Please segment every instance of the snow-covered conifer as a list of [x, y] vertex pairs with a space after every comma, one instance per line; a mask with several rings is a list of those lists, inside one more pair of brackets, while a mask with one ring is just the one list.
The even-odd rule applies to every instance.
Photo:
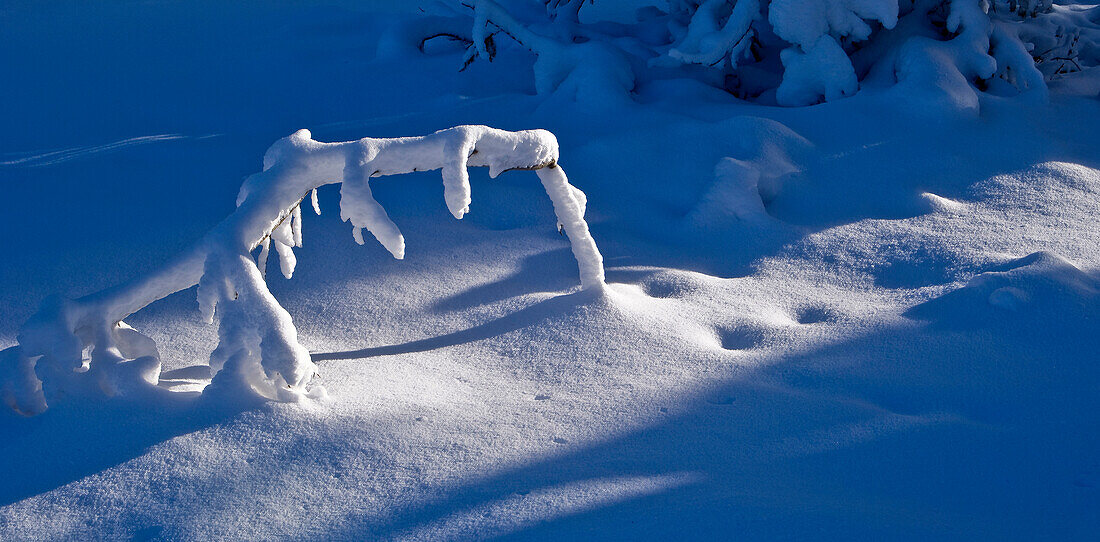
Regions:
[[[1047, 80], [1100, 62], [1100, 7], [1059, 4], [1051, 0], [701, 0], [668, 0], [637, 12], [637, 24], [584, 23], [579, 16], [590, 3], [584, 0], [547, 0], [541, 17], [519, 0], [462, 0], [453, 19], [472, 19], [468, 31], [436, 32], [420, 40], [444, 37], [468, 43], [463, 66], [478, 59], [491, 61], [509, 40], [535, 54], [534, 70], [537, 93], [560, 93], [599, 105], [623, 100], [639, 81], [690, 76], [724, 88], [739, 97], [788, 106], [808, 105], [854, 95], [868, 74], [897, 72], [896, 82], [927, 91], [944, 93], [954, 105], [971, 109], [975, 90], [1024, 93], [1043, 99]], [[960, 80], [974, 89], [962, 89]], [[442, 25], [438, 17], [431, 28]]]

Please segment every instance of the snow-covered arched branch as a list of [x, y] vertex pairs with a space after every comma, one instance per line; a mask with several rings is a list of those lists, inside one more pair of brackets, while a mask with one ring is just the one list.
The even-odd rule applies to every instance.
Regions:
[[[249, 391], [276, 400], [296, 400], [309, 394], [315, 367], [299, 342], [290, 317], [267, 289], [263, 274], [271, 243], [275, 245], [283, 273], [289, 278], [295, 266], [293, 248], [302, 244], [301, 203], [309, 196], [318, 212], [315, 189], [328, 184], [341, 184], [341, 218], [352, 223], [354, 239], [362, 244], [361, 228], [369, 231], [398, 259], [404, 256], [404, 240], [395, 224], [372, 196], [369, 183], [373, 177], [442, 169], [445, 205], [457, 219], [468, 213], [471, 197], [467, 167], [487, 166], [492, 177], [513, 169], [535, 170], [553, 203], [558, 222], [568, 236], [579, 265], [582, 289], [603, 288], [603, 261], [584, 220], [586, 197], [570, 183], [559, 165], [557, 139], [545, 130], [510, 132], [482, 126], [458, 126], [426, 136], [327, 143], [313, 140], [309, 131], [303, 129], [277, 142], [266, 151], [263, 171], [248, 177], [240, 189], [236, 211], [212, 229], [200, 242], [162, 268], [116, 287], [75, 300], [51, 300], [21, 328], [16, 346], [0, 352], [0, 392], [7, 404], [24, 413], [37, 413], [61, 395], [155, 393], [161, 365], [154, 342], [124, 323], [123, 319], [156, 300], [198, 284], [199, 307], [208, 320], [219, 322], [219, 343], [209, 360], [214, 378], [209, 390]], [[259, 261], [254, 263], [250, 252], [261, 246]]]

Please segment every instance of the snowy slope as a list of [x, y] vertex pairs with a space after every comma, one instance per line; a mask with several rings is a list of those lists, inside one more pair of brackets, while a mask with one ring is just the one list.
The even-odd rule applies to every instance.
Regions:
[[[0, 270], [0, 348], [13, 344], [19, 327], [48, 294], [83, 295], [149, 271], [188, 245], [229, 213], [243, 177], [260, 169], [264, 148], [301, 127], [322, 141], [424, 134], [461, 123], [553, 131], [561, 144], [561, 163], [589, 197], [588, 220], [607, 265], [608, 294], [579, 293], [576, 263], [555, 227], [551, 203], [531, 172], [473, 173], [470, 214], [457, 222], [446, 209], [437, 172], [391, 177], [371, 187], [406, 237], [405, 259], [395, 261], [381, 244], [354, 245], [339, 215], [336, 191], [321, 190], [321, 217], [308, 215], [294, 279], [268, 275], [269, 287], [290, 314], [320, 370], [328, 401], [293, 405], [268, 403], [151, 405], [121, 400], [62, 404], [33, 419], [0, 412], [0, 539], [671, 539], [1090, 539], [1100, 527], [1100, 222], [1100, 87], [1088, 72], [1053, 87], [1050, 105], [983, 95], [978, 119], [907, 103], [906, 89], [868, 87], [855, 97], [797, 110], [754, 106], [690, 81], [661, 81], [638, 88], [634, 102], [601, 107], [534, 95], [529, 56], [515, 49], [459, 73], [461, 51], [422, 55], [393, 44], [404, 16], [373, 5], [134, 2], [0, 7], [0, 119], [0, 180], [6, 191], [0, 225], [7, 246]], [[193, 288], [159, 301], [127, 321], [160, 344], [167, 386], [201, 387], [217, 330], [201, 321]]]

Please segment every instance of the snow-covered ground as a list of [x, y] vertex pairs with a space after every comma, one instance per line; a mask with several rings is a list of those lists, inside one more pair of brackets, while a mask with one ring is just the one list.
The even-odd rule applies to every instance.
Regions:
[[[420, 135], [463, 123], [554, 132], [571, 182], [588, 194], [587, 220], [606, 263], [607, 292], [579, 291], [576, 261], [557, 230], [551, 203], [534, 173], [472, 171], [473, 203], [461, 222], [448, 213], [437, 171], [388, 177], [371, 186], [405, 237], [405, 259], [396, 261], [379, 243], [354, 244], [333, 187], [320, 189], [321, 217], [307, 213], [294, 279], [268, 274], [269, 288], [292, 316], [329, 399], [299, 403], [203, 402], [187, 407], [122, 399], [64, 402], [33, 418], [0, 411], [0, 539], [599, 539], [1088, 540], [1100, 530], [1100, 78], [1090, 70], [1052, 84], [1050, 104], [982, 94], [978, 117], [911, 102], [906, 88], [866, 85], [856, 97], [800, 109], [752, 105], [688, 79], [642, 84], [631, 101], [601, 105], [536, 94], [528, 56], [516, 49], [460, 72], [461, 50], [422, 54], [396, 43], [402, 22], [418, 16], [411, 4], [332, 2], [269, 5], [210, 1], [0, 5], [0, 184], [3, 188], [0, 347], [15, 345], [18, 330], [49, 294], [78, 297], [148, 272], [183, 250], [233, 210], [238, 189], [273, 141], [306, 127], [318, 141]], [[126, 320], [161, 346], [164, 387], [201, 389], [218, 330], [202, 320], [191, 288], [157, 302]]]

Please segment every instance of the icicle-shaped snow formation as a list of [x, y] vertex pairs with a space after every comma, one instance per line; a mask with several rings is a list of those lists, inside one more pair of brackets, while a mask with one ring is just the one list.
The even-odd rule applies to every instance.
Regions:
[[[488, 166], [492, 177], [510, 169], [535, 169], [553, 203], [559, 226], [568, 236], [579, 265], [582, 289], [601, 289], [605, 283], [602, 259], [583, 218], [587, 201], [583, 193], [571, 185], [559, 165], [557, 139], [545, 130], [509, 132], [482, 126], [458, 126], [426, 136], [327, 143], [315, 141], [306, 129], [278, 141], [264, 154], [264, 170], [247, 178], [239, 192], [236, 211], [216, 226], [199, 243], [157, 271], [116, 287], [75, 300], [51, 300], [20, 329], [17, 346], [0, 351], [0, 399], [22, 414], [36, 414], [63, 396], [165, 394], [158, 386], [160, 362], [155, 343], [121, 321], [152, 302], [197, 284], [200, 309], [208, 321], [219, 321], [219, 343], [209, 359], [214, 378], [208, 391], [230, 390], [229, 398], [244, 392], [275, 400], [292, 401], [325, 393], [310, 383], [317, 370], [299, 341], [290, 316], [269, 292], [262, 276], [273, 243], [283, 272], [289, 279], [296, 263], [293, 248], [302, 246], [301, 204], [307, 196], [318, 213], [317, 187], [341, 182], [341, 218], [352, 223], [355, 240], [362, 243], [361, 228], [369, 230], [397, 259], [404, 256], [404, 240], [395, 224], [372, 196], [369, 184], [373, 177], [437, 169], [443, 170], [444, 198], [456, 219], [468, 212], [471, 199], [467, 167]], [[251, 251], [261, 248], [258, 260], [253, 262]]]
[[350, 220], [353, 226], [352, 233], [355, 241], [360, 245], [364, 244], [361, 230], [365, 228], [397, 259], [403, 259], [405, 247], [403, 236], [382, 207], [373, 197], [369, 184], [370, 173], [357, 160], [353, 160], [345, 167], [345, 179], [341, 186], [341, 219], [346, 222]]

